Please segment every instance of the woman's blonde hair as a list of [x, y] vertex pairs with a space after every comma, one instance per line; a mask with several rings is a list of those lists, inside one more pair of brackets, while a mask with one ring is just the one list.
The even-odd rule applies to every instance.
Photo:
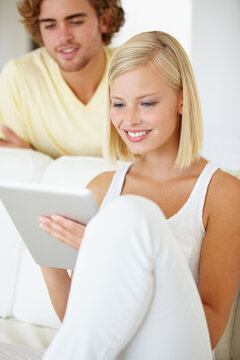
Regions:
[[[150, 31], [141, 33], [131, 38], [116, 51], [111, 62], [108, 75], [108, 79], [109, 89], [116, 78], [125, 72], [148, 63], [152, 65], [165, 80], [169, 86], [183, 93], [183, 109], [181, 119], [181, 128], [178, 154], [176, 159], [175, 166], [179, 168], [187, 167], [195, 160], [199, 158], [202, 141], [202, 119], [199, 98], [196, 83], [191, 64], [185, 51], [178, 41], [173, 37], [165, 32], [157, 31]], [[132, 160], [137, 158], [128, 149], [109, 119], [108, 119], [106, 132], [107, 136], [104, 151], [106, 157], [114, 161], [118, 159], [121, 160]]]

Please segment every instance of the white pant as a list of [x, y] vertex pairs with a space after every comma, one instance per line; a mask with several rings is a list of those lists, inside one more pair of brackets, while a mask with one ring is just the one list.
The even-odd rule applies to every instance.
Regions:
[[65, 318], [61, 328], [44, 356], [44, 360], [167, 360], [210, 360], [212, 355], [208, 331], [203, 309], [197, 289], [187, 264], [179, 248], [159, 207], [151, 201], [134, 195], [128, 195], [117, 198], [99, 212], [87, 227], [76, 265]]

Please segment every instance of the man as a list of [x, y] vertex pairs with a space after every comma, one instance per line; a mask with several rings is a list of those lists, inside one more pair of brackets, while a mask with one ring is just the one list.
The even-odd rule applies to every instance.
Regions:
[[55, 158], [64, 155], [78, 155], [101, 156], [102, 152], [102, 140], [103, 124], [107, 111], [107, 98], [106, 71], [113, 51], [107, 47], [114, 33], [118, 31], [124, 22], [124, 13], [118, 0], [20, 0], [17, 5], [26, 28], [36, 42], [44, 46], [18, 59], [12, 60], [5, 66], [0, 77], [0, 123], [2, 131], [0, 146], [27, 148], [33, 148]]

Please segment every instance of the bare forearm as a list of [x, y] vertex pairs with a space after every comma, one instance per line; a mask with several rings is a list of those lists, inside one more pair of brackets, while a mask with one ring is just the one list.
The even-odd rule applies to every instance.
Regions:
[[54, 308], [60, 320], [62, 321], [65, 314], [71, 282], [71, 279], [67, 271], [63, 269], [52, 268], [41, 266], [41, 270], [48, 289], [49, 295]]
[[1, 130], [4, 136], [4, 140], [3, 138], [0, 138], [0, 147], [19, 148], [33, 149], [34, 150], [33, 146], [25, 141], [14, 133], [12, 130], [4, 125], [2, 125], [1, 128]]

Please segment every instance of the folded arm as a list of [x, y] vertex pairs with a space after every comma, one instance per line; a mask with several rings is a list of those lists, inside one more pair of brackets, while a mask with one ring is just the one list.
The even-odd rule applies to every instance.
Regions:
[[15, 134], [14, 132], [4, 125], [1, 129], [4, 136], [4, 139], [0, 139], [0, 147], [21, 148], [32, 149], [34, 148], [26, 142]]

